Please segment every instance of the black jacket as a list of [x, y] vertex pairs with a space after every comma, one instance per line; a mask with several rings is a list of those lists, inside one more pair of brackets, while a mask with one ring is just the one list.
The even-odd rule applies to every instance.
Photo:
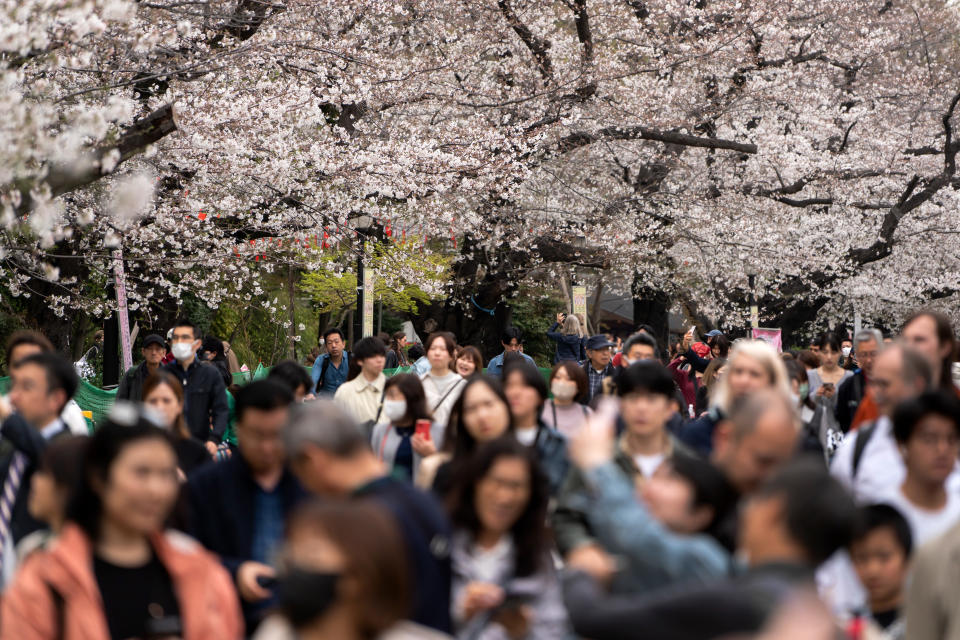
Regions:
[[418, 490], [408, 483], [386, 475], [358, 489], [355, 493], [355, 497], [375, 500], [388, 510], [397, 521], [406, 546], [414, 584], [411, 590], [413, 605], [410, 619], [415, 622], [449, 634], [453, 630], [450, 617], [451, 573], [451, 527], [439, 503], [432, 495]]
[[[219, 463], [203, 465], [190, 475], [186, 486], [189, 508], [189, 532], [206, 548], [219, 556], [222, 563], [231, 574], [235, 582], [237, 571], [241, 564], [251, 560], [255, 514], [254, 504], [257, 487], [249, 467], [241, 455], [237, 452], [229, 459]], [[289, 470], [285, 470], [278, 485], [285, 518], [306, 494], [299, 482]], [[242, 601], [244, 614], [248, 624], [255, 626], [259, 612], [258, 607]]]
[[128, 370], [121, 380], [117, 389], [116, 400], [126, 400], [132, 402], [141, 402], [143, 385], [149, 376], [146, 360], [139, 365]]
[[848, 432], [864, 395], [867, 386], [865, 377], [862, 370], [857, 370], [837, 387], [835, 416], [843, 432]]
[[[18, 542], [24, 537], [35, 531], [45, 528], [45, 524], [36, 520], [29, 514], [28, 505], [32, 476], [48, 443], [38, 430], [29, 425], [21, 415], [14, 413], [4, 421], [0, 431], [2, 438], [0, 442], [0, 484], [5, 485], [15, 451], [19, 451], [26, 455], [27, 460], [11, 513], [10, 529], [14, 543]], [[61, 422], [63, 429], [50, 440], [70, 434], [68, 427]]]
[[637, 630], [643, 629], [643, 636], [663, 640], [704, 640], [731, 635], [751, 636], [761, 630], [771, 614], [800, 587], [814, 589], [813, 573], [808, 568], [787, 564], [773, 564], [752, 569], [740, 577], [703, 586], [681, 586], [628, 596], [607, 596], [592, 577], [580, 572], [569, 573], [564, 580], [564, 596], [572, 624], [578, 635], [599, 640], [625, 640], [639, 637]]
[[163, 370], [173, 373], [181, 383], [184, 391], [185, 403], [183, 414], [192, 435], [202, 442], [211, 441], [217, 444], [221, 441], [226, 430], [228, 417], [228, 406], [224, 382], [218, 370], [209, 364], [203, 364], [195, 358], [186, 372], [176, 360], [163, 366]]

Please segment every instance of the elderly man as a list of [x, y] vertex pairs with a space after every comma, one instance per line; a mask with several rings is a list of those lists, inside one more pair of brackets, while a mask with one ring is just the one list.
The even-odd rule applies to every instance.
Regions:
[[841, 383], [837, 390], [835, 416], [843, 432], [848, 432], [854, 424], [854, 419], [861, 404], [867, 397], [863, 412], [867, 417], [861, 417], [861, 421], [868, 419], [874, 419], [877, 415], [874, 404], [867, 391], [875, 360], [880, 350], [884, 345], [881, 333], [875, 329], [863, 329], [856, 334], [854, 341], [854, 353], [860, 368], [851, 376]]
[[413, 607], [410, 620], [444, 632], [451, 631], [450, 607], [451, 571], [450, 554], [450, 526], [442, 509], [433, 496], [419, 491], [406, 482], [392, 477], [384, 464], [371, 449], [368, 432], [360, 425], [337, 403], [322, 399], [296, 407], [285, 435], [292, 468], [308, 491], [324, 497], [351, 497], [371, 499], [383, 505], [397, 521], [404, 538], [415, 587], [412, 591]]

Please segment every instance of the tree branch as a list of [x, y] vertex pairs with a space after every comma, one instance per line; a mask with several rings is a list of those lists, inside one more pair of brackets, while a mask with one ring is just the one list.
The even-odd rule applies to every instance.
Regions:
[[552, 77], [552, 63], [548, 53], [550, 41], [538, 38], [519, 18], [508, 0], [498, 0], [498, 7], [510, 26], [533, 55], [537, 63], [537, 66], [544, 81], [549, 81]]
[[753, 154], [758, 153], [756, 144], [745, 143], [716, 138], [696, 136], [673, 131], [663, 131], [640, 126], [619, 127], [615, 126], [603, 128], [595, 132], [580, 132], [571, 134], [559, 140], [555, 145], [555, 154], [560, 155], [604, 140], [647, 140], [682, 146], [737, 151], [742, 153]]
[[[127, 160], [141, 152], [147, 146], [177, 130], [175, 109], [171, 104], [167, 104], [133, 123], [122, 132], [115, 143], [101, 145], [72, 165], [52, 165], [44, 179], [39, 181], [48, 188], [52, 197], [56, 197], [95, 182]], [[2, 191], [19, 191], [21, 198], [20, 204], [15, 211], [21, 216], [33, 209], [36, 203], [31, 195], [31, 189], [37, 185], [31, 181], [26, 184], [7, 185]], [[115, 160], [113, 169], [105, 172], [102, 168], [104, 160]]]

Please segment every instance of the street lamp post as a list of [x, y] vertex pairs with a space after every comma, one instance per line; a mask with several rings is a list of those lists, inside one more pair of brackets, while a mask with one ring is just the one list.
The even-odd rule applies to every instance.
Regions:
[[356, 293], [356, 303], [352, 326], [353, 344], [360, 340], [363, 334], [364, 294], [365, 289], [364, 262], [366, 243], [366, 236], [373, 224], [373, 219], [367, 215], [361, 215], [354, 219], [354, 228], [357, 233], [357, 249], [356, 280], [357, 284]]
[[750, 328], [748, 330], [748, 337], [752, 337], [752, 332], [750, 329], [755, 329], [759, 327], [759, 319], [758, 306], [756, 296], [756, 280], [757, 272], [754, 267], [748, 267], [746, 273], [748, 278], [749, 294]]

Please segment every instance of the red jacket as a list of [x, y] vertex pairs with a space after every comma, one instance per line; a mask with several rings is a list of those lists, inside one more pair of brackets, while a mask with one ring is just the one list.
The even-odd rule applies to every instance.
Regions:
[[[67, 524], [49, 550], [33, 553], [19, 570], [13, 583], [4, 595], [0, 612], [0, 637], [21, 640], [111, 640], [93, 567], [91, 542], [85, 532], [75, 524]], [[171, 530], [150, 537], [158, 558], [170, 575], [179, 605], [185, 640], [235, 640], [243, 636], [243, 624], [237, 595], [229, 576], [214, 556], [203, 549], [195, 540], [177, 531]], [[62, 612], [63, 630], [59, 629], [58, 614], [52, 588], [63, 598]]]

